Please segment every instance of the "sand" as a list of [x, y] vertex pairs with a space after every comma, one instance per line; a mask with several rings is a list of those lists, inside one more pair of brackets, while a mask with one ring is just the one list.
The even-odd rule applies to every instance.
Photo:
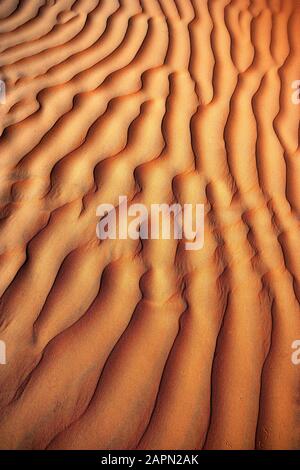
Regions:
[[[0, 340], [6, 343], [7, 364], [0, 364], [0, 448], [5, 449], [300, 449], [300, 366], [292, 363], [292, 343], [300, 337], [300, 154], [298, 146], [300, 107], [292, 101], [293, 82], [300, 78], [299, 55], [300, 0], [3, 0], [0, 4], [0, 78], [6, 85], [6, 102], [0, 105]], [[103, 202], [117, 205], [120, 194], [133, 203], [205, 203], [205, 240], [203, 250], [185, 251], [183, 240], [99, 240], [96, 236], [96, 207]]]

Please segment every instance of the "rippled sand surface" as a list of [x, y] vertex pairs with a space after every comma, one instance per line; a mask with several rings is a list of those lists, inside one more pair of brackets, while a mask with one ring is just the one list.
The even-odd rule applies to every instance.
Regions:
[[[300, 156], [298, 142], [300, 107], [292, 102], [292, 83], [300, 77], [299, 52], [300, 1], [296, 0], [4, 0], [0, 2], [0, 77], [6, 85], [6, 102], [0, 105], [0, 339], [6, 343], [7, 364], [0, 365], [0, 448], [8, 449], [300, 449], [300, 367], [291, 362], [292, 343], [300, 337]], [[205, 203], [205, 241], [203, 250], [186, 251], [181, 240], [98, 240], [96, 236], [96, 207], [101, 203], [118, 204], [119, 195], [126, 195], [132, 203]]]

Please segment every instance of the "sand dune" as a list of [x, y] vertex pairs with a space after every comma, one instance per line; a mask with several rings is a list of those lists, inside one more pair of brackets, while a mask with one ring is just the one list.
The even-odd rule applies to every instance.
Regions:
[[[300, 201], [299, 106], [292, 101], [292, 83], [300, 78], [299, 51], [300, 0], [3, 0], [0, 4], [0, 78], [6, 86], [6, 100], [0, 107], [0, 340], [6, 343], [6, 364], [0, 364], [0, 449], [300, 449], [300, 366], [292, 362], [292, 343], [300, 337]], [[184, 250], [184, 240], [97, 239], [96, 234], [96, 207], [103, 202], [117, 206], [119, 195], [126, 195], [131, 203], [205, 204], [205, 246], [197, 251]]]

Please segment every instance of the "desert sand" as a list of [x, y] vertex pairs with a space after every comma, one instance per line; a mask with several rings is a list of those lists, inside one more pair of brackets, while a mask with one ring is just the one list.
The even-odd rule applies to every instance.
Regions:
[[[292, 101], [293, 81], [300, 79], [299, 52], [300, 0], [4, 0], [0, 2], [0, 78], [6, 86], [6, 101], [0, 105], [0, 340], [6, 344], [6, 364], [0, 364], [0, 448], [6, 449], [300, 449], [300, 366], [292, 362], [292, 342], [300, 338], [300, 172], [299, 127], [300, 107]], [[205, 203], [205, 242], [202, 250], [185, 251], [183, 240], [99, 240], [96, 236], [96, 207], [102, 203], [118, 204], [119, 194], [147, 206], [154, 203]]]

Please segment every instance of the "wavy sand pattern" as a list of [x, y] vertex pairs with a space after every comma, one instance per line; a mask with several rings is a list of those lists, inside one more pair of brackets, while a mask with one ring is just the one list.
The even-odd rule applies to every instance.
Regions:
[[[291, 362], [291, 343], [300, 337], [300, 158], [298, 140], [300, 106], [292, 103], [292, 82], [300, 78], [299, 59], [300, 0], [3, 0], [0, 4], [0, 78], [6, 83], [6, 103], [1, 104], [0, 177], [0, 338], [7, 346], [7, 365], [0, 365], [0, 447], [6, 449], [300, 449], [300, 367]], [[188, 252], [180, 240], [99, 240], [95, 236], [97, 206], [103, 202], [117, 205], [119, 195], [127, 195], [130, 201], [145, 203], [205, 203], [205, 248]]]

